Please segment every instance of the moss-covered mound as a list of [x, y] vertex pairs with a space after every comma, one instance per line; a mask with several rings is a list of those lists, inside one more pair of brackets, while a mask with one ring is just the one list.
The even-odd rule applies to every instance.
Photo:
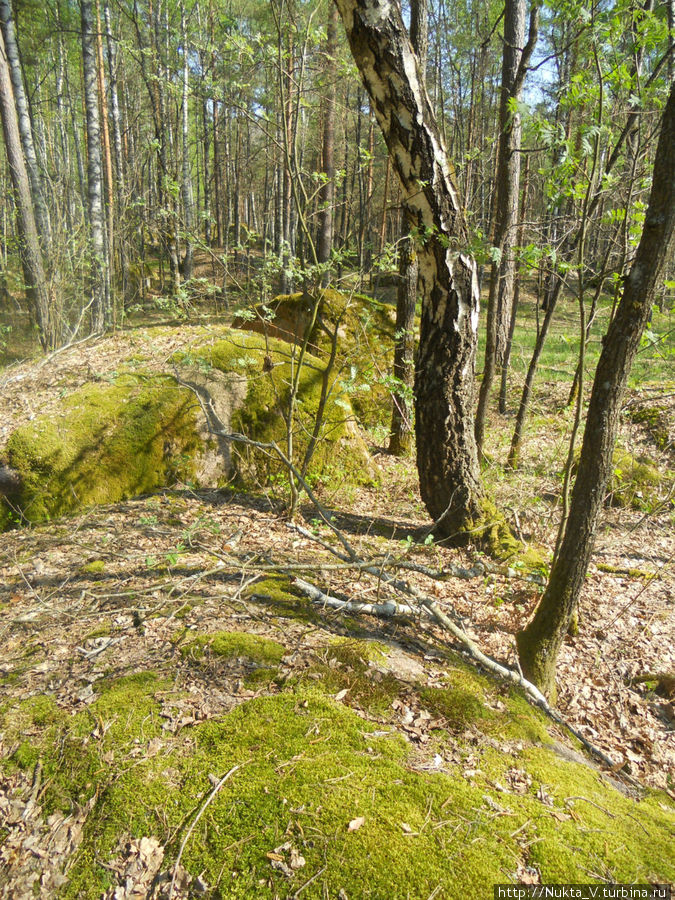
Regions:
[[[181, 866], [175, 871], [182, 893], [217, 898], [267, 898], [291, 896], [368, 898], [457, 897], [482, 899], [492, 894], [492, 884], [540, 878], [544, 883], [663, 882], [675, 880], [672, 837], [675, 826], [675, 804], [663, 794], [649, 793], [639, 802], [625, 795], [575, 754], [549, 742], [540, 716], [523, 701], [497, 703], [486, 681], [459, 670], [446, 702], [440, 691], [407, 685], [401, 715], [419, 699], [426, 705], [416, 722], [405, 718], [412, 741], [390, 725], [350, 707], [346, 690], [331, 698], [336, 682], [302, 681], [274, 695], [244, 701], [228, 713], [174, 733], [165, 730], [162, 703], [176, 688], [149, 672], [97, 684], [95, 701], [73, 716], [61, 710], [48, 695], [35, 696], [3, 712], [0, 723], [6, 743], [17, 747], [3, 766], [7, 775], [23, 770], [28, 794], [33, 772], [40, 766], [42, 815], [50, 821], [88, 809], [81, 836], [68, 859], [67, 876], [50, 895], [82, 900], [110, 895], [126, 879], [125, 863], [133, 847], [145, 846], [145, 855], [136, 856], [133, 882], [154, 859], [159, 883], [170, 881], [182, 847]], [[370, 655], [351, 645], [330, 645], [324, 659], [327, 671], [357, 670]], [[489, 722], [495, 738], [479, 743], [469, 723]], [[417, 722], [434, 715], [426, 742], [416, 742]], [[450, 739], [443, 723], [447, 718], [461, 730]]]
[[197, 418], [199, 411], [192, 392], [179, 388], [173, 378], [122, 376], [111, 384], [87, 384], [63, 399], [55, 413], [37, 419], [18, 429], [10, 436], [5, 452], [7, 463], [20, 476], [21, 488], [9, 501], [0, 501], [0, 531], [22, 521], [35, 522], [48, 520], [61, 514], [97, 504], [110, 503], [193, 477], [197, 470], [196, 458], [203, 445]]
[[632, 422], [643, 426], [652, 439], [659, 450], [673, 449], [674, 441], [672, 436], [673, 426], [672, 410], [656, 406], [641, 406], [628, 412], [628, 418]]
[[[5, 462], [21, 489], [0, 497], [0, 532], [23, 522], [39, 522], [99, 504], [112, 503], [183, 481], [201, 487], [217, 486], [234, 475], [243, 486], [254, 487], [286, 482], [287, 472], [274, 452], [255, 450], [214, 437], [213, 431], [222, 428], [262, 442], [275, 442], [311, 480], [321, 477], [334, 481], [368, 481], [371, 475], [368, 451], [355, 426], [349, 397], [335, 373], [324, 374], [325, 364], [308, 353], [298, 376], [297, 354], [290, 345], [253, 334], [227, 331], [225, 337], [189, 356], [181, 354], [179, 370], [188, 387], [180, 385], [174, 377], [158, 375], [122, 375], [110, 383], [87, 384], [63, 399], [56, 411], [15, 430], [4, 451]], [[291, 448], [286, 435], [293, 381], [296, 385]], [[207, 424], [203, 409], [215, 410], [218, 419]], [[201, 407], [195, 389], [204, 402]]]
[[661, 473], [650, 458], [642, 455], [637, 457], [625, 450], [616, 448], [613, 457], [613, 471], [609, 489], [608, 501], [612, 506], [627, 507], [651, 511], [668, 492], [672, 480], [671, 476]]
[[388, 423], [391, 413], [391, 404], [387, 384], [393, 360], [394, 322], [393, 310], [388, 306], [362, 294], [348, 294], [326, 289], [313, 296], [301, 292], [278, 296], [268, 304], [242, 313], [233, 321], [235, 326], [301, 345], [307, 337], [311, 351], [325, 359], [330, 357], [333, 340], [337, 342], [336, 367], [345, 388], [349, 393], [356, 416], [367, 427]]
[[[342, 481], [368, 481], [371, 475], [368, 451], [355, 426], [350, 398], [337, 371], [327, 370], [326, 362], [306, 352], [299, 367], [299, 347], [271, 338], [233, 330], [229, 335], [180, 358], [179, 363], [191, 373], [186, 379], [203, 377], [212, 380], [208, 390], [212, 397], [214, 389], [212, 372], [217, 371], [230, 378], [237, 375], [245, 386], [245, 395], [239, 405], [229, 411], [229, 421], [224, 421], [225, 427], [263, 443], [275, 442], [285, 455], [289, 455], [288, 426], [291, 397], [295, 395], [291, 432], [292, 458], [297, 468], [302, 471], [308, 458], [307, 471], [311, 476], [338, 484]], [[267, 484], [286, 480], [287, 472], [275, 452], [234, 444], [231, 449], [235, 470], [246, 483]], [[222, 421], [228, 413], [226, 409], [220, 417]], [[214, 406], [218, 412], [217, 397]]]

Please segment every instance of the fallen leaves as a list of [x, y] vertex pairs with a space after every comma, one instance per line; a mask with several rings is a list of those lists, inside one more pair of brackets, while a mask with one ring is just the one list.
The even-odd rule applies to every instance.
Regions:
[[268, 858], [273, 869], [280, 872], [284, 875], [289, 878], [293, 877], [296, 871], [306, 865], [306, 860], [292, 842], [288, 841], [266, 853], [266, 857]]

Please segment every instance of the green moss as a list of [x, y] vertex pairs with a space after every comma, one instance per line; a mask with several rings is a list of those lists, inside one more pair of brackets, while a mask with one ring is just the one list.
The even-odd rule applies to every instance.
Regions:
[[[36, 747], [43, 765], [44, 811], [93, 801], [80, 844], [70, 862], [62, 897], [92, 900], [116, 883], [107, 866], [115, 864], [128, 840], [154, 836], [167, 849], [162, 869], [169, 870], [199, 810], [204, 812], [186, 843], [181, 861], [191, 876], [201, 875], [211, 895], [239, 899], [287, 896], [318, 875], [302, 894], [314, 900], [327, 895], [399, 900], [436, 895], [483, 900], [486, 885], [504, 882], [520, 863], [538, 867], [545, 882], [561, 883], [611, 880], [624, 882], [673, 881], [675, 874], [672, 846], [675, 806], [664, 794], [649, 794], [639, 803], [620, 794], [592, 768], [561, 759], [548, 748], [527, 746], [516, 756], [473, 744], [470, 753], [481, 755], [469, 780], [458, 766], [434, 774], [412, 768], [409, 743], [325, 696], [325, 685], [316, 684], [245, 702], [221, 718], [209, 720], [175, 734], [164, 730], [159, 699], [177, 697], [171, 686], [150, 673], [96, 684], [100, 695], [88, 709], [71, 716], [57, 709], [50, 698], [30, 698], [10, 714], [16, 724], [38, 718], [44, 723], [19, 756], [28, 769], [37, 762]], [[307, 862], [291, 879], [271, 868], [268, 854], [289, 840]], [[460, 667], [450, 675], [455, 688], [489, 698], [495, 687], [488, 679]], [[364, 646], [344, 642], [326, 648], [340, 664], [364, 665]], [[524, 793], [518, 793], [510, 779], [514, 768], [523, 774]], [[506, 698], [509, 714], [519, 712], [520, 697]], [[485, 796], [507, 809], [507, 815], [497, 815]], [[350, 833], [348, 822], [363, 817], [362, 827]], [[213, 778], [230, 777], [213, 793]]]
[[95, 560], [81, 566], [79, 570], [80, 574], [102, 574], [105, 570], [105, 560]]
[[338, 333], [336, 364], [359, 421], [367, 428], [389, 424], [391, 405], [387, 376], [391, 369], [393, 359], [394, 327], [392, 308], [362, 294], [350, 294], [328, 289], [320, 292], [316, 317], [312, 327], [312, 317], [315, 298], [301, 293], [277, 296], [265, 307], [256, 307], [253, 312], [255, 318], [243, 317], [235, 321], [235, 326], [250, 329], [299, 344], [307, 334], [312, 352], [326, 359], [331, 353], [332, 334]]
[[[218, 792], [186, 846], [182, 862], [193, 875], [200, 873], [212, 890], [218, 882], [221, 894], [232, 898], [271, 897], [295, 889], [322, 869], [320, 877], [306, 891], [308, 897], [336, 896], [341, 888], [349, 897], [426, 897], [440, 886], [442, 895], [483, 898], [485, 886], [500, 881], [522, 861], [540, 868], [545, 882], [594, 881], [586, 870], [597, 854], [625, 881], [671, 878], [674, 864], [669, 849], [675, 815], [659, 811], [655, 802], [647, 810], [602, 784], [596, 774], [580, 765], [562, 761], [546, 750], [527, 750], [517, 762], [489, 751], [482, 766], [499, 782], [508, 785], [507, 770], [515, 765], [529, 773], [533, 783], [524, 796], [494, 793], [494, 801], [510, 808], [512, 815], [496, 816], [483, 797], [493, 789], [479, 777], [471, 784], [459, 775], [420, 773], [406, 768], [407, 748], [401, 738], [372, 735], [372, 727], [351, 711], [312, 691], [254, 700], [239, 707], [220, 721], [210, 721], [193, 729], [189, 752], [177, 749], [161, 761], [142, 761], [109, 787], [96, 805], [97, 822], [128, 828], [124, 834], [172, 837], [167, 860], [174, 856], [191, 819], [213, 790], [207, 774], [223, 774], [240, 765]], [[107, 859], [114, 848], [109, 827], [88, 829], [65, 893], [71, 897], [94, 897], [107, 877], [95, 858]], [[272, 869], [266, 854], [289, 839], [307, 862], [291, 881]], [[616, 820], [587, 803], [573, 800], [575, 817], [561, 821], [550, 812], [569, 815], [564, 799], [581, 794], [613, 813]], [[549, 808], [535, 794], [540, 785], [554, 798]], [[365, 821], [351, 834], [347, 824], [360, 816]], [[648, 829], [648, 842], [636, 826], [636, 819]]]
[[243, 599], [265, 604], [269, 606], [274, 613], [284, 618], [312, 621], [318, 620], [318, 615], [309, 599], [295, 592], [291, 584], [290, 576], [281, 574], [273, 574], [252, 584], [242, 592]]
[[11, 760], [21, 769], [25, 770], [34, 768], [40, 757], [40, 751], [28, 741], [23, 741], [17, 748], [12, 755]]
[[[243, 405], [232, 412], [231, 429], [257, 441], [274, 442], [286, 453], [287, 447], [287, 421], [292, 385], [295, 377], [297, 350], [282, 341], [243, 332], [233, 332], [232, 336], [196, 350], [190, 358], [183, 357], [183, 362], [197, 361], [203, 366], [212, 367], [230, 375], [246, 378], [247, 392]], [[348, 394], [343, 390], [337, 372], [328, 375], [328, 393], [317, 442], [309, 470], [309, 477], [337, 483], [344, 481], [367, 483], [371, 478], [368, 450], [353, 425], [353, 413]], [[295, 461], [300, 467], [314, 430], [322, 393], [322, 379], [326, 363], [306, 353], [299, 378], [292, 432]], [[244, 484], [286, 483], [289, 474], [274, 454], [239, 445], [232, 445], [232, 451], [238, 476]]]
[[284, 647], [277, 642], [259, 635], [242, 632], [228, 632], [224, 631], [211, 635], [198, 635], [181, 648], [181, 652], [194, 658], [201, 658], [207, 649], [212, 656], [228, 659], [243, 658], [260, 665], [269, 664], [277, 665], [286, 652]]
[[354, 666], [359, 664], [372, 663], [378, 664], [384, 662], [388, 658], [389, 647], [385, 643], [374, 640], [359, 640], [349, 637], [336, 637], [331, 641], [328, 652], [329, 657], [337, 659], [346, 664]]
[[[527, 837], [533, 839], [530, 848], [530, 862], [541, 870], [542, 882], [553, 883], [587, 881], [591, 870], [598, 880], [607, 877], [614, 883], [648, 882], [657, 872], [671, 880], [675, 871], [675, 858], [672, 853], [672, 838], [666, 837], [673, 826], [675, 807], [670, 803], [671, 813], [662, 808], [663, 795], [648, 795], [639, 803], [623, 795], [601, 778], [598, 772], [581, 764], [563, 760], [550, 751], [533, 747], [526, 749], [520, 763], [532, 777], [531, 791], [525, 802], [536, 815]], [[552, 808], [564, 816], [553, 815], [536, 799], [536, 793], [542, 785], [553, 800]]]
[[449, 684], [442, 687], [425, 687], [420, 690], [420, 698], [426, 709], [435, 715], [443, 718], [452, 729], [462, 729], [478, 720], [491, 718], [492, 713], [473, 692], [462, 687]]
[[597, 562], [596, 567], [599, 571], [611, 574], [618, 574], [627, 575], [634, 578], [638, 578], [653, 579], [658, 577], [656, 573], [645, 570], [629, 567], [617, 567], [607, 563]]
[[528, 544], [526, 547], [522, 547], [518, 554], [517, 561], [524, 569], [532, 571], [537, 571], [541, 573], [547, 573], [549, 569], [551, 556], [550, 551], [538, 548]]
[[92, 640], [96, 638], [110, 635], [112, 631], [112, 624], [108, 621], [101, 623], [84, 637], [82, 641]]
[[543, 713], [531, 705], [519, 689], [501, 684], [469, 667], [457, 657], [451, 670], [441, 686], [421, 686], [419, 690], [420, 700], [423, 706], [436, 717], [443, 718], [451, 729], [460, 731], [469, 726], [489, 736], [518, 739], [534, 743], [550, 743], [548, 729], [549, 721]]
[[332, 695], [347, 690], [345, 702], [354, 704], [376, 715], [381, 714], [389, 710], [393, 701], [401, 693], [402, 685], [394, 675], [370, 665], [371, 661], [375, 663], [383, 660], [381, 648], [374, 642], [345, 638], [333, 641], [317, 653], [317, 662], [306, 675], [307, 679], [316, 680], [327, 694]]
[[[63, 400], [55, 413], [37, 419], [11, 433], [6, 450], [8, 462], [22, 477], [22, 489], [13, 502], [25, 520], [32, 522], [46, 521], [58, 515], [98, 504], [115, 502], [191, 476], [192, 454], [202, 445], [196, 426], [196, 405], [190, 392], [178, 387], [172, 378], [138, 379], [125, 375], [111, 384], [87, 384]], [[4, 501], [0, 506], [0, 530], [14, 524]]]
[[515, 687], [509, 687], [505, 702], [506, 709], [501, 715], [502, 721], [493, 732], [505, 737], [509, 737], [518, 740], [525, 740], [535, 744], [549, 744], [551, 740], [549, 733], [550, 721], [546, 715], [539, 709], [532, 706], [520, 690]]
[[613, 473], [610, 485], [610, 503], [615, 506], [628, 507], [650, 511], [659, 499], [659, 488], [669, 479], [659, 471], [648, 457], [644, 456], [636, 457], [624, 450], [618, 449], [614, 451], [613, 462]]
[[629, 415], [630, 420], [634, 423], [644, 425], [647, 431], [652, 438], [658, 449], [665, 450], [670, 444], [670, 435], [669, 431], [670, 421], [668, 411], [657, 407], [643, 406], [630, 410]]
[[468, 521], [464, 531], [466, 539], [478, 544], [493, 557], [503, 560], [509, 559], [518, 554], [522, 547], [519, 541], [514, 537], [508, 524], [491, 499], [484, 497], [480, 504], [480, 516], [474, 521]]
[[51, 695], [39, 694], [22, 701], [15, 706], [10, 708], [4, 715], [2, 724], [7, 738], [11, 741], [34, 729], [48, 726], [59, 720], [62, 714], [54, 699]]

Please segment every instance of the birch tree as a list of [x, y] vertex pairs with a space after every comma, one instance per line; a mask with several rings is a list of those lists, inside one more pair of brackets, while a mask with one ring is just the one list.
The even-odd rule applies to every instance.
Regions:
[[20, 253], [31, 313], [38, 328], [43, 349], [52, 349], [57, 346], [58, 337], [55, 324], [50, 314], [50, 306], [41, 248], [34, 212], [28, 174], [21, 144], [9, 65], [3, 35], [0, 29], [0, 115], [6, 152], [14, 194], [18, 226]]
[[452, 538], [479, 537], [485, 520], [485, 506], [474, 436], [474, 369], [479, 307], [479, 292], [475, 261], [466, 249], [467, 230], [456, 187], [419, 67], [398, 6], [383, 0], [336, 0], [355, 60], [405, 195], [406, 213], [417, 240], [422, 312], [419, 348], [415, 380], [415, 404], [418, 470], [422, 498], [440, 533]]
[[87, 201], [89, 234], [91, 318], [93, 331], [101, 331], [110, 324], [110, 296], [108, 270], [105, 251], [105, 225], [103, 205], [103, 190], [101, 136], [99, 109], [97, 63], [93, 6], [91, 0], [81, 0], [82, 49], [84, 92], [87, 132]]
[[4, 40], [5, 53], [12, 85], [18, 128], [32, 200], [35, 220], [43, 251], [48, 249], [51, 229], [48, 210], [45, 201], [34, 142], [32, 123], [23, 78], [22, 70], [11, 5], [9, 0], [0, 0], [0, 19]]

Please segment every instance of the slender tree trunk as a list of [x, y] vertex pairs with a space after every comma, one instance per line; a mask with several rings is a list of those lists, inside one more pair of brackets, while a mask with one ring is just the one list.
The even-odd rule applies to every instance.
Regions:
[[113, 133], [113, 143], [115, 163], [115, 181], [117, 200], [119, 239], [117, 243], [117, 251], [119, 260], [122, 295], [125, 299], [128, 292], [128, 269], [124, 230], [119, 220], [123, 215], [125, 199], [125, 178], [121, 120], [117, 80], [117, 49], [112, 33], [110, 12], [108, 0], [104, 0], [103, 8], [109, 71], [110, 102]]
[[210, 153], [210, 139], [209, 106], [214, 104], [210, 98], [204, 98], [202, 102], [202, 130], [203, 164], [204, 202], [204, 239], [207, 246], [210, 247], [212, 243], [211, 200], [211, 176]]
[[17, 115], [19, 132], [32, 199], [35, 221], [44, 254], [48, 252], [51, 234], [50, 218], [44, 196], [35, 148], [32, 124], [24, 84], [12, 10], [10, 0], [0, 0], [0, 19], [4, 40], [5, 54], [9, 69]]
[[[506, 414], [507, 405], [508, 378], [511, 353], [519, 303], [520, 293], [521, 275], [516, 267], [513, 299], [508, 334], [501, 371], [501, 382], [499, 400], [499, 411], [501, 415]], [[516, 241], [517, 246], [522, 247], [524, 238], [525, 216], [528, 206], [529, 171], [530, 159], [528, 154], [526, 160], [521, 202], [520, 218]]]
[[[110, 274], [113, 268], [114, 258], [114, 231], [115, 211], [111, 145], [108, 118], [108, 108], [103, 54], [102, 33], [99, 0], [96, 0], [95, 14], [96, 36], [97, 80], [100, 106], [100, 113], [102, 152], [102, 158], [106, 195], [105, 212], [107, 213], [104, 243], [106, 257], [105, 261], [106, 269]], [[113, 325], [116, 320], [116, 310], [111, 298], [110, 306]], [[108, 274], [109, 283], [112, 275]]]
[[[335, 136], [336, 68], [338, 10], [332, 5], [327, 29], [326, 52], [326, 75], [327, 87], [325, 98], [323, 129], [322, 168], [325, 180], [319, 192], [319, 202], [320, 206], [317, 248], [317, 259], [320, 264], [329, 263], [333, 242], [333, 219], [335, 166], [334, 162]], [[327, 271], [322, 277], [322, 284], [326, 287], [330, 280], [330, 275]]]
[[110, 325], [110, 306], [109, 277], [105, 254], [102, 163], [96, 52], [95, 21], [92, 0], [81, 0], [82, 50], [84, 82], [84, 96], [87, 130], [87, 199], [89, 227], [90, 285], [92, 331], [99, 332]]
[[220, 119], [220, 105], [218, 101], [214, 101], [213, 118], [214, 175], [215, 225], [216, 223], [216, 242], [218, 247], [223, 247], [223, 215], [222, 192], [222, 172], [219, 136], [218, 128]]
[[500, 132], [497, 159], [496, 196], [494, 210], [493, 245], [497, 255], [492, 264], [491, 270], [487, 316], [485, 361], [476, 416], [476, 439], [480, 454], [482, 450], [488, 401], [497, 366], [503, 363], [510, 322], [515, 272], [514, 246], [519, 194], [521, 127], [520, 113], [512, 107], [519, 102], [529, 61], [537, 39], [538, 29], [539, 0], [533, 0], [533, 4], [527, 45], [523, 47], [525, 31], [525, 0], [506, 0], [504, 18], [504, 47], [502, 61], [502, 79], [500, 109]]
[[619, 415], [629, 373], [650, 315], [655, 293], [671, 256], [675, 233], [675, 87], [673, 85], [664, 114], [654, 167], [652, 187], [642, 237], [616, 313], [603, 340], [603, 347], [596, 371], [587, 417], [587, 423], [565, 532], [551, 572], [549, 583], [532, 621], [517, 637], [518, 654], [524, 674], [548, 695], [554, 695], [556, 660], [565, 635], [576, 610], [593, 547], [595, 534], [612, 465], [612, 457], [619, 421]]
[[391, 430], [388, 449], [389, 453], [399, 457], [408, 455], [412, 451], [413, 435], [413, 412], [412, 395], [415, 370], [414, 361], [414, 337], [418, 271], [418, 266], [413, 238], [407, 233], [399, 242], [399, 281], [397, 289], [397, 298], [393, 373], [396, 385], [392, 393], [392, 407]]
[[194, 225], [193, 194], [189, 149], [189, 56], [184, 7], [181, 3], [181, 27], [183, 59], [182, 116], [182, 176], [183, 222], [185, 234], [185, 250], [182, 261], [182, 275], [184, 280], [188, 281], [192, 278], [193, 260], [193, 229]]
[[533, 353], [529, 364], [518, 410], [507, 463], [510, 468], [518, 468], [520, 460], [520, 454], [525, 423], [528, 414], [534, 379], [540, 358], [563, 284], [562, 277], [557, 277], [552, 287], [552, 291], [548, 297], [543, 321], [535, 342]]
[[28, 174], [22, 148], [9, 65], [2, 32], [0, 30], [0, 109], [5, 147], [13, 187], [20, 244], [20, 252], [30, 310], [39, 330], [40, 339], [44, 349], [53, 349], [58, 342], [57, 323], [52, 322], [50, 305], [41, 247], [36, 224]]
[[383, 0], [337, 0], [352, 51], [406, 196], [407, 215], [424, 236], [418, 252], [422, 307], [421, 333], [415, 381], [417, 458], [421, 495], [441, 534], [457, 539], [480, 538], [485, 517], [484, 501], [473, 429], [474, 368], [478, 319], [478, 285], [475, 261], [463, 248], [468, 238], [458, 194], [415, 55], [397, 7]]
[[[418, 263], [413, 240], [406, 217], [400, 241], [399, 260], [399, 280], [397, 296], [393, 374], [400, 387], [395, 387], [392, 393], [392, 408], [391, 429], [388, 451], [394, 456], [405, 456], [411, 452], [413, 440], [413, 420], [412, 393], [414, 377], [414, 328], [417, 293]], [[410, 35], [412, 45], [418, 59], [420, 75], [424, 84], [427, 62], [428, 36], [428, 0], [412, 0]]]

